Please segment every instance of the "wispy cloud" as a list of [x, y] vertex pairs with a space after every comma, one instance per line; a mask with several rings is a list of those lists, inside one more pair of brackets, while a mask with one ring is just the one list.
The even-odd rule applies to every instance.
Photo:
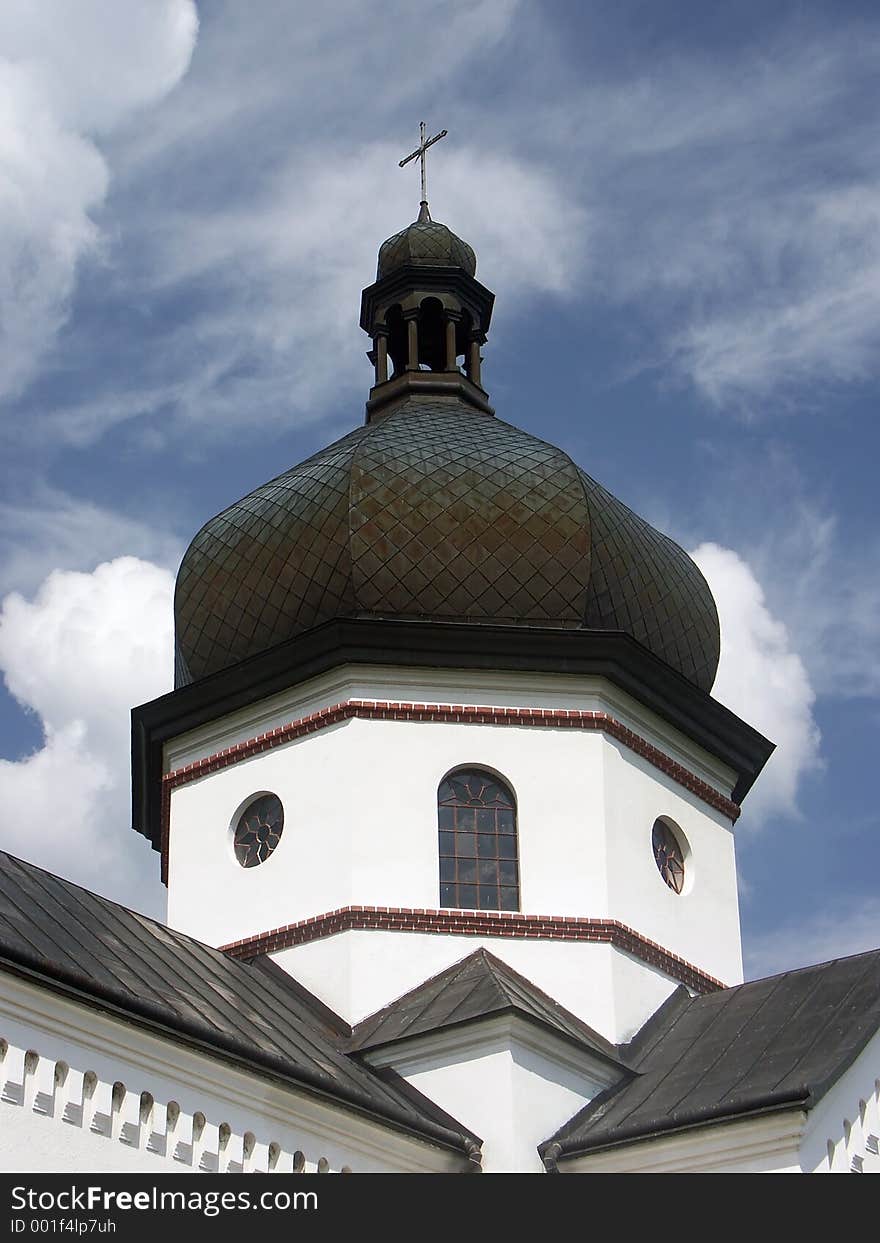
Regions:
[[[376, 249], [391, 220], [402, 224], [414, 216], [414, 188], [401, 177], [388, 186], [385, 170], [396, 165], [395, 148], [375, 144], [328, 159], [310, 152], [280, 169], [248, 202], [214, 210], [206, 217], [201, 209], [177, 210], [158, 236], [144, 242], [151, 260], [136, 287], [142, 299], [185, 299], [188, 310], [185, 326], [175, 317], [142, 326], [149, 347], [103, 370], [97, 393], [41, 413], [56, 437], [78, 444], [88, 443], [119, 422], [163, 409], [174, 415], [164, 426], [169, 437], [195, 425], [213, 438], [237, 430], [259, 409], [262, 432], [321, 419], [349, 393], [354, 401], [363, 394], [370, 373], [362, 355], [368, 343], [354, 325], [360, 290], [375, 270]], [[492, 284], [494, 274], [506, 273], [510, 298], [538, 290], [561, 293], [569, 292], [588, 233], [584, 212], [574, 211], [575, 237], [568, 239], [559, 183], [543, 172], [461, 144], [445, 158], [441, 216], [452, 228], [461, 220], [479, 253], [480, 277]], [[194, 298], [185, 291], [209, 285], [212, 296]], [[482, 185], [478, 201], [472, 201], [475, 179]]]
[[[611, 303], [631, 310], [639, 327], [641, 359], [663, 381], [687, 382], [711, 405], [765, 417], [814, 397], [817, 384], [838, 385], [874, 374], [880, 323], [880, 203], [871, 85], [878, 43], [876, 31], [855, 21], [791, 33], [782, 22], [770, 35], [721, 57], [692, 48], [646, 66], [639, 57], [608, 70], [592, 61], [590, 13], [580, 15], [576, 39], [554, 38], [555, 21], [511, 0], [466, 0], [385, 7], [383, 20], [349, 0], [301, 15], [275, 6], [266, 22], [233, 3], [206, 8], [193, 65], [183, 78], [195, 30], [187, 0], [133, 7], [153, 41], [126, 92], [121, 68], [100, 92], [72, 69], [38, 26], [31, 38], [64, 87], [53, 94], [23, 61], [10, 67], [17, 133], [29, 122], [36, 137], [19, 145], [38, 176], [66, 187], [63, 201], [41, 204], [67, 240], [66, 258], [33, 284], [34, 313], [18, 317], [31, 346], [9, 336], [8, 391], [22, 386], [67, 312], [81, 258], [100, 250], [101, 266], [58, 356], [65, 373], [91, 355], [90, 384], [49, 386], [33, 404], [57, 437], [85, 444], [123, 421], [151, 417], [158, 442], [197, 421], [209, 435], [226, 435], [260, 411], [264, 426], [328, 417], [331, 402], [365, 384], [363, 345], [353, 319], [380, 238], [415, 214], [416, 175], [395, 165], [413, 141], [415, 117], [441, 111], [452, 138], [435, 151], [431, 198], [435, 213], [477, 245], [483, 277], [500, 293], [497, 341], [507, 320], [532, 310], [537, 294], [562, 295], [592, 309]], [[53, 256], [30, 189], [5, 253]], [[101, 51], [127, 63], [133, 44], [113, 26]], [[10, 266], [5, 285], [28, 307]], [[40, 148], [40, 117], [51, 130]]]
[[[519, 5], [512, 0], [467, 0], [454, 6], [432, 0], [416, 9], [399, 6], [379, 22], [359, 5], [344, 2], [314, 12], [305, 23], [294, 11], [274, 10], [272, 23], [256, 22], [237, 5], [219, 5], [206, 16], [193, 67], [172, 98], [117, 127], [102, 140], [102, 158], [113, 177], [107, 202], [95, 219], [101, 230], [101, 268], [94, 271], [99, 301], [94, 313], [71, 323], [61, 363], [80, 383], [56, 385], [47, 376], [29, 408], [57, 443], [88, 444], [122, 422], [153, 416], [153, 446], [195, 424], [211, 437], [237, 430], [259, 409], [264, 430], [323, 418], [347, 391], [362, 393], [367, 372], [356, 316], [360, 289], [369, 278], [381, 237], [414, 218], [418, 177], [395, 166], [416, 133], [413, 118], [443, 84], [457, 141], [442, 150], [432, 203], [436, 216], [465, 232], [478, 247], [483, 277], [506, 273], [512, 300], [522, 291], [569, 291], [576, 277], [587, 232], [583, 208], [566, 203], [559, 173], [540, 162], [521, 159], [503, 143], [488, 152], [477, 134], [469, 104], [456, 93], [474, 62], [490, 56], [509, 31]], [[394, 74], [388, 75], [389, 23], [394, 29]], [[422, 54], [426, 23], [432, 24], [431, 55]], [[365, 130], [361, 100], [371, 98], [369, 129]], [[37, 434], [36, 423], [25, 422], [21, 435]], [[91, 351], [88, 373], [80, 368]]]
[[[762, 281], [747, 297], [736, 298], [730, 311], [719, 308], [706, 322], [687, 325], [674, 345], [677, 362], [706, 396], [719, 405], [729, 401], [758, 414], [772, 393], [787, 395], [805, 385], [819, 384], [819, 392], [805, 402], [812, 409], [832, 385], [866, 378], [874, 374], [880, 330], [880, 186], [879, 182], [813, 193], [805, 202], [776, 204], [777, 218], [770, 218], [774, 203], [764, 204], [765, 219], [757, 225], [754, 244], [775, 252], [776, 277]], [[787, 227], [780, 233], [781, 219]]]
[[0, 397], [16, 394], [30, 381], [67, 316], [80, 262], [98, 247], [100, 236], [94, 217], [109, 188], [109, 166], [94, 141], [95, 134], [109, 132], [139, 109], [166, 94], [187, 69], [198, 23], [193, 0], [134, 0], [123, 7], [87, 0], [77, 5], [75, 38], [69, 26], [70, 9], [60, 0], [34, 4], [26, 0], [9, 0], [0, 11], [0, 226]]
[[647, 333], [643, 362], [664, 377], [681, 376], [712, 404], [761, 418], [816, 402], [816, 390], [875, 375], [880, 313], [880, 185], [876, 172], [880, 145], [875, 124], [877, 29], [854, 20], [827, 26], [782, 26], [724, 57], [694, 52], [663, 57], [646, 74], [641, 69], [585, 90], [580, 99], [570, 99], [563, 118], [546, 99], [542, 119], [553, 150], [583, 148], [587, 173], [579, 184], [594, 208], [597, 263], [591, 278], [614, 301], [634, 308]]

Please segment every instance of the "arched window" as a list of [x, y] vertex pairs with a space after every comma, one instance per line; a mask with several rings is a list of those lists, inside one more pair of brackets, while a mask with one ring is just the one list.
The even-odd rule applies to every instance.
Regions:
[[500, 778], [478, 768], [455, 771], [441, 783], [438, 793], [440, 876], [440, 907], [492, 910], [519, 910], [518, 850], [515, 801], [511, 790]]

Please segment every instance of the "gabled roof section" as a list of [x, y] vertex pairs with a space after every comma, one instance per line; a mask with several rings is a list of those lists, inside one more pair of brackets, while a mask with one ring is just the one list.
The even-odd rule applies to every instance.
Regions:
[[550, 1029], [567, 1040], [617, 1065], [622, 1065], [617, 1048], [493, 954], [480, 948], [361, 1022], [354, 1029], [350, 1046], [352, 1050], [364, 1051], [505, 1013], [512, 1012]]
[[21, 860], [0, 851], [0, 969], [11, 971], [82, 1003], [95, 1006], [156, 1033], [319, 1096], [395, 1127], [470, 1155], [476, 1147], [475, 1136], [449, 1119], [439, 1121], [436, 1106], [394, 1077], [381, 1077], [346, 1054], [342, 1046], [350, 1034], [347, 1025], [300, 985], [286, 977], [274, 964], [257, 959], [248, 965], [227, 957], [224, 953]]
[[681, 988], [660, 1009], [625, 1050], [637, 1076], [602, 1093], [540, 1148], [549, 1168], [558, 1160], [610, 1146], [652, 1138], [662, 1133], [782, 1108], [812, 1109], [880, 1029], [880, 950], [780, 974], [690, 999]]

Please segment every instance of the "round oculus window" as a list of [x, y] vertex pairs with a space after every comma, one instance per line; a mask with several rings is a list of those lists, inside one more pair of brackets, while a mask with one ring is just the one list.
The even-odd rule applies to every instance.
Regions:
[[672, 830], [663, 820], [657, 819], [654, 824], [652, 834], [652, 847], [656, 864], [662, 878], [669, 888], [679, 895], [682, 891], [685, 878], [685, 867], [682, 847]]
[[236, 858], [240, 865], [247, 868], [256, 866], [266, 861], [278, 845], [283, 830], [284, 816], [282, 804], [275, 794], [263, 794], [251, 801], [240, 815], [234, 831], [233, 844]]

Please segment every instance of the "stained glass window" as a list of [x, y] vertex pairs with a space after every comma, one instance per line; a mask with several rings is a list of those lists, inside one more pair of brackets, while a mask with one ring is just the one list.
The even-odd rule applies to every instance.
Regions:
[[441, 907], [492, 910], [519, 910], [518, 846], [515, 803], [512, 793], [503, 781], [488, 772], [474, 769], [455, 772], [442, 782], [438, 792], [438, 805]]
[[234, 833], [234, 850], [236, 858], [243, 867], [250, 868], [265, 862], [277, 846], [283, 830], [284, 814], [281, 802], [275, 794], [264, 794], [254, 799], [240, 815]]
[[663, 820], [657, 819], [654, 824], [652, 834], [652, 845], [656, 864], [665, 883], [676, 893], [681, 893], [685, 876], [683, 850], [677, 838], [669, 826]]

